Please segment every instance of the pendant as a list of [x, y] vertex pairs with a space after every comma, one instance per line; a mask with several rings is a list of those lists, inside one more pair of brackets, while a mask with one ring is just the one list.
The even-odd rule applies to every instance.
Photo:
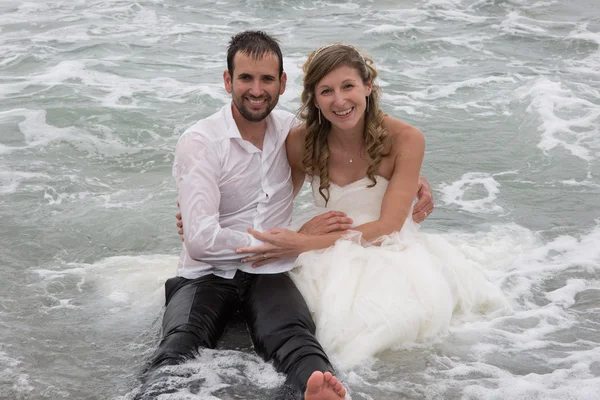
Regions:
[[351, 159], [348, 161], [351, 163], [354, 161]]

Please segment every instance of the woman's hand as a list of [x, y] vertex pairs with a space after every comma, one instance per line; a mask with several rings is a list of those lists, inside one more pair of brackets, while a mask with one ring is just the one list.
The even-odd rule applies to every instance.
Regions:
[[352, 226], [353, 220], [346, 215], [345, 213], [336, 211], [329, 211], [325, 213], [314, 217], [303, 225], [298, 231], [298, 233], [306, 235], [321, 235], [335, 232], [349, 230]]
[[[298, 233], [306, 235], [320, 235], [348, 230], [352, 227], [353, 220], [346, 215], [345, 213], [336, 211], [331, 211], [314, 217], [305, 223], [298, 231]], [[176, 225], [178, 229], [178, 233], [181, 237], [181, 241], [185, 241], [183, 236], [184, 232], [181, 211], [180, 211], [175, 214], [176, 220]], [[179, 203], [177, 203], [177, 204], [179, 208]]]
[[258, 267], [278, 260], [296, 257], [301, 253], [310, 249], [308, 245], [308, 236], [286, 229], [277, 228], [262, 232], [249, 228], [247, 231], [257, 239], [263, 241], [264, 245], [237, 249], [235, 253], [252, 253], [254, 254], [241, 260], [244, 264], [251, 262], [253, 267]]

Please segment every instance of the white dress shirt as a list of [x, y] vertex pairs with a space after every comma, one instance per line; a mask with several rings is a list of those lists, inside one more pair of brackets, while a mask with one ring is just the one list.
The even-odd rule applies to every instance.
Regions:
[[227, 278], [233, 278], [237, 269], [250, 273], [278, 273], [290, 270], [293, 266], [293, 259], [278, 261], [254, 269], [250, 263], [241, 263], [240, 259], [249, 255], [234, 253], [237, 248], [259, 245], [263, 243], [246, 232], [249, 227], [262, 231], [277, 227], [286, 228], [291, 220], [293, 205], [293, 185], [284, 142], [295, 121], [294, 115], [285, 111], [273, 110], [266, 119], [267, 127], [262, 151], [242, 138], [232, 115], [231, 102], [214, 114], [198, 122], [183, 133], [176, 146], [173, 172], [176, 182], [184, 230], [183, 248], [178, 264], [178, 275], [189, 279], [193, 279], [210, 273]]

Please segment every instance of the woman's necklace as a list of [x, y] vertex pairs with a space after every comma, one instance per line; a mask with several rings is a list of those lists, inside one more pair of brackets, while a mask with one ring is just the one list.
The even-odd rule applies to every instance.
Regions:
[[[360, 153], [364, 145], [363, 143], [359, 148], [357, 152], [349, 159], [349, 162], [352, 163], [354, 158]], [[344, 153], [348, 154], [348, 153], [338, 141], [338, 146], [341, 148]]]

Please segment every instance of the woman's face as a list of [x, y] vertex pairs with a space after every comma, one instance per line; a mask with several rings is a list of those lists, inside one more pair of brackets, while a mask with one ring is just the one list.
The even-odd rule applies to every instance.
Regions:
[[317, 107], [321, 109], [324, 117], [331, 122], [334, 127], [342, 130], [355, 128], [359, 122], [363, 119], [366, 109], [366, 97], [370, 95], [372, 88], [372, 84], [365, 85], [358, 71], [354, 68], [346, 66], [342, 66], [332, 71], [320, 80], [315, 87], [315, 100]]

